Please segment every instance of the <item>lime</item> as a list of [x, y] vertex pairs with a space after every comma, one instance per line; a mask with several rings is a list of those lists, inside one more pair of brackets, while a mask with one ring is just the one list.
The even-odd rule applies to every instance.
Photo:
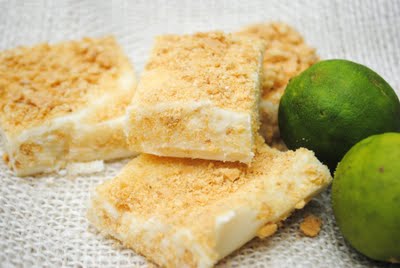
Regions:
[[400, 132], [400, 103], [397, 95], [387, 82], [375, 72], [365, 66], [346, 60], [324, 60], [312, 66], [290, 81], [280, 102], [279, 111], [279, 126], [281, 135], [288, 148], [293, 149], [304, 147], [314, 150], [318, 158], [333, 170], [346, 152], [359, 141], [371, 135], [387, 132]]
[[376, 260], [396, 262], [400, 262], [400, 143], [400, 133], [385, 133], [367, 138], [356, 144], [344, 157], [337, 167], [333, 181], [332, 194], [333, 209], [338, 226], [346, 240], [357, 250], [367, 256]]

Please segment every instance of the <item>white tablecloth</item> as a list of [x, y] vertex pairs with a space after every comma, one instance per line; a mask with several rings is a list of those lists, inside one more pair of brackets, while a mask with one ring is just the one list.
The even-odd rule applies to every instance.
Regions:
[[[319, 1], [268, 0], [246, 1], [176, 1], [169, 0], [147, 1], [32, 1], [12, 1], [0, 0], [0, 48], [10, 48], [19, 45], [28, 45], [45, 41], [53, 42], [68, 39], [109, 34], [116, 35], [140, 73], [146, 60], [154, 35], [165, 33], [185, 33], [217, 29], [234, 31], [247, 24], [273, 20], [280, 20], [296, 27], [305, 37], [310, 44], [316, 47], [321, 58], [346, 58], [369, 66], [383, 76], [399, 94], [400, 87], [400, 1], [367, 0]], [[107, 164], [105, 173], [74, 178], [49, 175], [32, 178], [16, 178], [7, 169], [4, 163], [0, 161], [0, 267], [137, 267], [146, 265], [144, 258], [127, 249], [123, 249], [114, 241], [98, 235], [85, 219], [86, 207], [90, 193], [99, 183], [114, 176], [127, 160]], [[370, 261], [353, 250], [345, 243], [335, 224], [330, 203], [330, 196], [326, 192], [302, 211], [296, 212], [284, 225], [274, 237], [264, 240], [255, 239], [218, 264], [222, 267], [357, 267], [384, 266], [384, 264]], [[302, 236], [297, 228], [306, 213], [314, 213], [323, 219], [322, 233], [314, 239]]]

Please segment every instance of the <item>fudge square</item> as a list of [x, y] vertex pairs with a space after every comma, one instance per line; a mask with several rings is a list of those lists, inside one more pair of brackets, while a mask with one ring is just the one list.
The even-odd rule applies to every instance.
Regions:
[[182, 158], [162, 157], [146, 154], [141, 155], [126, 165], [117, 177], [99, 186], [94, 194], [88, 216], [93, 225], [105, 235], [110, 235], [162, 267], [212, 267], [216, 262], [240, 247], [255, 236], [262, 238], [270, 236], [277, 230], [279, 223], [289, 216], [293, 210], [302, 208], [313, 197], [329, 185], [331, 178], [328, 168], [318, 161], [312, 152], [303, 148], [296, 151], [281, 152], [262, 143], [256, 150], [256, 154], [251, 165], [239, 163]]
[[127, 130], [128, 143], [133, 151], [165, 156], [196, 158], [227, 161], [251, 162], [254, 155], [254, 136], [259, 127], [258, 107], [264, 47], [263, 41], [251, 39], [247, 37], [237, 37], [219, 32], [210, 32], [191, 35], [166, 35], [157, 37], [149, 60], [142, 75], [136, 92], [131, 105], [128, 109]]
[[130, 156], [134, 154], [128, 147], [124, 133], [125, 111], [133, 96], [136, 85], [136, 77], [131, 63], [113, 36], [95, 38], [85, 38], [81, 40], [63, 42], [55, 44], [40, 44], [30, 47], [20, 47], [0, 52], [0, 134], [3, 140], [5, 153], [3, 157], [10, 168], [19, 176], [55, 171], [74, 163], [84, 163], [89, 165], [91, 161], [112, 159]]

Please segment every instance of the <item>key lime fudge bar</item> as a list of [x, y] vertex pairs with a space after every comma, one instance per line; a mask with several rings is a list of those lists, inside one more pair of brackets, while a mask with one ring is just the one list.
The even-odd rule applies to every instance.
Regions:
[[237, 37], [219, 32], [210, 32], [191, 35], [165, 35], [157, 38], [149, 60], [141, 77], [132, 105], [128, 108], [127, 129], [128, 142], [132, 150], [162, 156], [184, 157], [249, 163], [254, 155], [254, 136], [259, 127], [258, 105], [264, 47], [263, 42], [245, 37]]
[[71, 41], [54, 44], [41, 44], [31, 47], [22, 47], [0, 52], [0, 133], [4, 141], [5, 153], [3, 157], [11, 169], [19, 176], [60, 170], [71, 163], [83, 163], [80, 168], [94, 166], [89, 162], [97, 160], [95, 166], [105, 160], [129, 156], [133, 154], [128, 148], [124, 133], [125, 111], [132, 98], [136, 85], [135, 74], [129, 60], [113, 37], [88, 38], [78, 41]]
[[261, 127], [260, 132], [266, 140], [266, 142], [280, 149], [286, 148], [280, 140], [278, 122], [278, 110], [280, 99], [283, 94], [289, 79], [297, 75], [318, 61], [319, 59], [316, 53], [315, 49], [306, 44], [302, 36], [292, 27], [284, 23], [274, 22], [247, 26], [236, 34], [247, 37], [259, 38], [265, 41], [266, 47], [263, 65], [264, 71], [261, 94], [260, 107], [260, 113]]
[[262, 144], [257, 148], [254, 160], [250, 166], [240, 163], [164, 157], [143, 154], [128, 163], [117, 177], [99, 186], [94, 194], [91, 207], [88, 212], [88, 217], [92, 224], [105, 235], [110, 235], [158, 265], [165, 267], [211, 267], [219, 260], [237, 249], [256, 236], [263, 238], [271, 235], [278, 229], [278, 223], [287, 218], [294, 209], [300, 209], [314, 196], [324, 189], [332, 181], [327, 167], [321, 164], [310, 150], [300, 149], [296, 151], [282, 152]]

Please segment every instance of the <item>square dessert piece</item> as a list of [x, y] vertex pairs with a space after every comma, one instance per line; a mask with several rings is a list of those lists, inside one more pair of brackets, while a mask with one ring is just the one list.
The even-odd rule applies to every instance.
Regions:
[[111, 159], [129, 156], [133, 154], [128, 148], [124, 133], [125, 111], [132, 98], [136, 85], [136, 80], [132, 65], [113, 36], [94, 39], [88, 38], [78, 41], [70, 41], [52, 45], [42, 44], [31, 47], [22, 47], [0, 52], [0, 132], [4, 141], [5, 149], [4, 159], [15, 173], [20, 176], [53, 171], [66, 167], [68, 163]]
[[94, 194], [91, 207], [88, 212], [88, 218], [96, 228], [106, 235], [110, 235], [162, 267], [212, 267], [216, 262], [240, 247], [256, 236], [263, 238], [271, 235], [278, 229], [278, 223], [287, 218], [294, 209], [300, 209], [315, 195], [324, 189], [332, 181], [327, 167], [321, 164], [310, 150], [300, 149], [296, 151], [280, 152], [263, 144], [258, 147], [252, 165], [237, 163], [194, 159], [172, 158], [143, 154], [128, 163], [117, 177], [99, 186]]
[[246, 37], [236, 37], [218, 32], [192, 34], [190, 35], [165, 35], [157, 38], [149, 60], [142, 75], [132, 103], [128, 109], [127, 128], [128, 142], [132, 150], [162, 156], [168, 156], [209, 159], [213, 160], [251, 162], [254, 155], [254, 136], [259, 127], [258, 105], [264, 47], [262, 40], [253, 40]]
[[260, 105], [260, 117], [261, 125], [260, 132], [266, 140], [266, 142], [280, 149], [284, 149], [286, 147], [280, 139], [278, 123], [278, 114], [279, 102], [290, 79], [303, 71], [318, 61], [319, 59], [314, 48], [310, 47], [304, 40], [300, 33], [290, 26], [285, 23], [273, 22], [247, 26], [235, 35], [257, 38], [265, 41], [266, 45], [263, 66], [263, 76]]

